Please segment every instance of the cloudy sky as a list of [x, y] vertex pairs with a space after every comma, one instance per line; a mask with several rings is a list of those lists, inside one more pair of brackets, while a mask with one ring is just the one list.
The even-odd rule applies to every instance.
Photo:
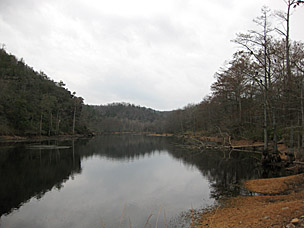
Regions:
[[[6, 45], [6, 50], [19, 58], [23, 57], [26, 63], [38, 71], [43, 71], [51, 78], [56, 81], [62, 80], [70, 91], [75, 91], [78, 96], [82, 96], [87, 104], [104, 104], [123, 101], [160, 110], [170, 110], [183, 107], [189, 103], [199, 103], [210, 91], [210, 86], [214, 80], [213, 74], [224, 64], [225, 60], [229, 60], [238, 47], [230, 41], [235, 38], [236, 33], [254, 29], [253, 19], [260, 15], [260, 9], [264, 4], [275, 10], [286, 10], [283, 0], [179, 0], [21, 0], [0, 0], [0, 43]], [[304, 7], [296, 9], [292, 18], [291, 37], [295, 40], [304, 40], [303, 22], [304, 16]]]

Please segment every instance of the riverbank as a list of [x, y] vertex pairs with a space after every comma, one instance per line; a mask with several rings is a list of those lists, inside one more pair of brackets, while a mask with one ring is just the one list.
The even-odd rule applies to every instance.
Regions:
[[220, 206], [214, 208], [201, 214], [199, 219], [191, 226], [195, 228], [212, 227], [212, 228], [245, 227], [257, 228], [264, 227], [290, 227], [304, 227], [304, 174], [299, 174], [293, 176], [267, 179], [251, 180], [245, 182], [244, 187], [253, 192], [261, 193], [264, 195], [242, 196], [234, 197], [223, 201]]
[[[208, 148], [217, 149], [231, 149], [237, 151], [262, 153], [264, 148], [264, 144], [262, 141], [258, 141], [249, 139], [232, 139], [229, 135], [213, 136], [203, 136], [198, 134], [188, 133], [189, 134], [179, 135], [174, 135], [175, 137], [182, 138], [186, 141], [186, 145], [191, 146], [192, 144], [193, 148], [200, 149]], [[278, 145], [278, 149], [281, 154], [288, 152], [288, 149], [281, 141]], [[271, 145], [268, 146], [271, 147]]]
[[35, 142], [39, 141], [56, 140], [67, 140], [83, 138], [88, 138], [94, 136], [92, 135], [86, 135], [80, 134], [77, 134], [73, 135], [65, 135], [47, 136], [29, 136], [31, 137], [23, 136], [0, 136], [0, 143], [9, 143], [26, 142]]

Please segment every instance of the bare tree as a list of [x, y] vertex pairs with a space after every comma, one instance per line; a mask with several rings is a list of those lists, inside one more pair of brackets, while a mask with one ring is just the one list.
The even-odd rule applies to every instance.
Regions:
[[285, 4], [286, 4], [287, 8], [286, 12], [281, 11], [277, 11], [276, 14], [276, 16], [284, 22], [285, 22], [285, 25], [282, 29], [276, 28], [276, 30], [280, 35], [284, 36], [285, 42], [285, 49], [286, 55], [285, 53], [286, 61], [286, 76], [287, 88], [291, 81], [291, 75], [290, 56], [290, 18], [292, 13], [292, 9], [304, 3], [304, 1], [300, 0], [284, 0]]
[[258, 84], [263, 92], [264, 96], [263, 103], [264, 127], [264, 151], [267, 152], [268, 150], [268, 125], [269, 94], [269, 90], [272, 88], [271, 83], [272, 74], [271, 73], [271, 61], [270, 57], [271, 53], [270, 49], [271, 45], [271, 34], [273, 30], [270, 21], [269, 23], [270, 12], [269, 8], [264, 6], [261, 11], [262, 11], [262, 15], [254, 20], [257, 25], [263, 29], [260, 32], [251, 30], [246, 34], [238, 34], [236, 39], [232, 41], [239, 44], [254, 57], [258, 65], [260, 65], [262, 70], [263, 78], [261, 78], [260, 72], [256, 70], [256, 74], [251, 76], [254, 81]]

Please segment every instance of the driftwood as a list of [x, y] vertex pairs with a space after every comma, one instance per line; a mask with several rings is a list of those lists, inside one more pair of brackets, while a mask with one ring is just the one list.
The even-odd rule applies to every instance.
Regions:
[[230, 151], [230, 153], [233, 151], [249, 153], [257, 153], [261, 154], [262, 153], [264, 144], [244, 145], [239, 145], [233, 146], [231, 140], [231, 139], [227, 133], [224, 133], [220, 131], [221, 135], [225, 138], [226, 136], [226, 140], [222, 139], [224, 140], [221, 142], [215, 141], [211, 141], [207, 139], [203, 140], [197, 137], [186, 136], [186, 135], [181, 136], [186, 143], [183, 145], [179, 144], [179, 146], [185, 148], [185, 149], [212, 150], [221, 150]]
[[304, 165], [304, 162], [296, 161], [294, 161], [293, 164], [302, 165]]
[[257, 147], [262, 147], [265, 145], [263, 144], [255, 144], [251, 145], [244, 145], [230, 146], [233, 148], [237, 148], [235, 149], [240, 148]]
[[233, 151], [236, 151], [250, 153], [263, 153], [261, 151], [251, 150], [244, 149], [232, 148]]
[[261, 153], [263, 150], [264, 144], [256, 144], [252, 145], [243, 145], [231, 146], [233, 145], [229, 146], [224, 147], [227, 148], [228, 148], [235, 151], [241, 151], [248, 152]]

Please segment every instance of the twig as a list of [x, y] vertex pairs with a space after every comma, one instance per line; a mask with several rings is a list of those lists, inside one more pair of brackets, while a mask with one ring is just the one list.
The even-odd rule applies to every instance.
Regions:
[[149, 223], [149, 221], [153, 214], [151, 213], [148, 218], [145, 224], [144, 228], [146, 228]]
[[304, 165], [304, 162], [296, 161], [295, 161], [292, 163], [300, 165]]
[[159, 216], [162, 209], [162, 206], [161, 206], [158, 212], [157, 218], [156, 221], [155, 228], [157, 228]]

